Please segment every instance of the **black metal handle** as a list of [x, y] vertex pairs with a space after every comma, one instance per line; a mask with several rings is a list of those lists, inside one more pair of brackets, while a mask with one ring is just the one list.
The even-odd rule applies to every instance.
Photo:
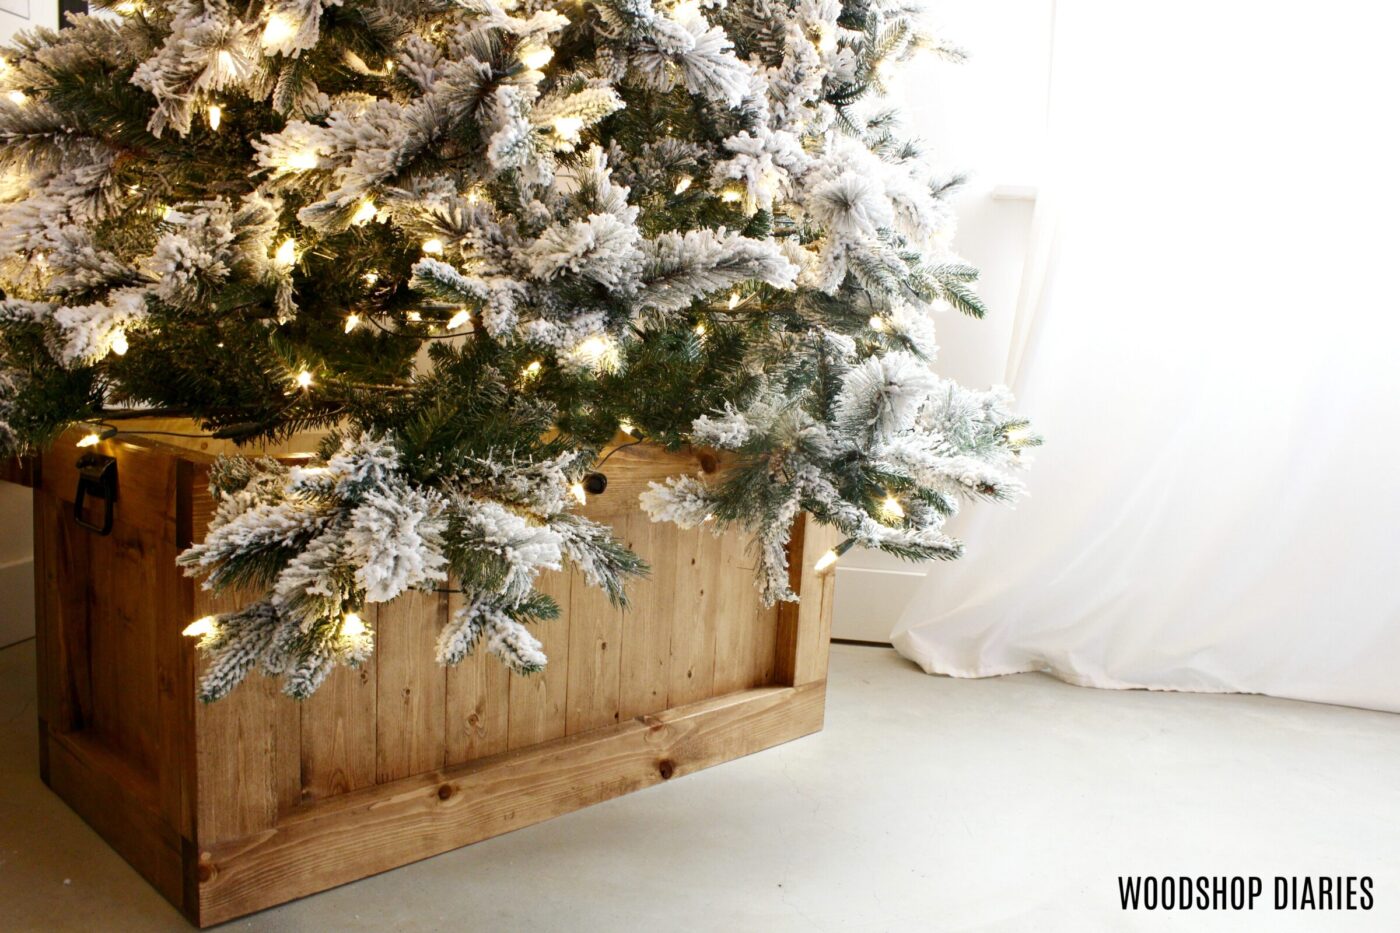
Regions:
[[[74, 518], [80, 526], [99, 535], [108, 535], [112, 531], [114, 519], [114, 504], [117, 497], [117, 477], [116, 462], [114, 458], [96, 453], [86, 453], [78, 460], [77, 467], [79, 475], [74, 504]], [[102, 521], [100, 525], [90, 521], [85, 517], [84, 510], [85, 498], [90, 495], [100, 499], [104, 502]]]

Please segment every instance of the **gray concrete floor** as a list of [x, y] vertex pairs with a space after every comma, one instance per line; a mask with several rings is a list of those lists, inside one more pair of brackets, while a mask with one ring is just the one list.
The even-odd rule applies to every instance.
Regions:
[[[1257, 697], [1098, 691], [1068, 686], [1038, 674], [968, 682], [927, 676], [886, 649], [834, 646], [826, 729], [819, 735], [229, 924], [228, 929], [295, 931], [350, 930], [797, 930], [1398, 930], [1400, 922], [1400, 716]], [[0, 930], [182, 930], [185, 921], [37, 780], [35, 752], [33, 642], [0, 651]], [[1116, 900], [1118, 874], [1260, 874], [1307, 874], [1374, 876], [1376, 908], [1368, 913], [1275, 913], [1266, 900], [1252, 914], [1122, 913]]]

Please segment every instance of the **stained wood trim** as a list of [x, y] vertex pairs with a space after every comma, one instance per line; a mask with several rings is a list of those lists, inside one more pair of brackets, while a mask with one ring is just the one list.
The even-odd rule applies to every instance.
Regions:
[[701, 702], [607, 728], [337, 797], [290, 814], [271, 830], [201, 850], [199, 924], [210, 925], [519, 828], [817, 731], [822, 725], [825, 681], [794, 688], [759, 688]]

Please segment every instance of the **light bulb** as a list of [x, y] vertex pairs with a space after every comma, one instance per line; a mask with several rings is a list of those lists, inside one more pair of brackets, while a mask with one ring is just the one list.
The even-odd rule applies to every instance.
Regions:
[[366, 285], [373, 286], [378, 282], [380, 277], [378, 273], [372, 271], [364, 274], [363, 279]]
[[870, 316], [868, 323], [870, 328], [875, 331], [883, 333], [887, 330], [887, 325], [884, 319], [878, 315]]
[[319, 156], [313, 148], [292, 153], [287, 159], [287, 167], [296, 171], [305, 171], [317, 169], [319, 163]]
[[815, 563], [813, 568], [815, 572], [820, 574], [837, 563], [840, 556], [835, 549], [829, 549], [819, 557]]
[[303, 369], [296, 375], [296, 382], [299, 387], [303, 389], [308, 389], [313, 383], [313, 377], [310, 371]]
[[728, 188], [721, 193], [721, 199], [726, 202], [731, 203], [736, 203], [742, 199], [742, 193], [738, 190], [734, 188]]
[[[208, 123], [211, 130], [218, 130], [222, 121], [222, 107], [217, 104], [211, 104], [208, 108], [207, 113]], [[227, 54], [226, 52], [220, 54]]]
[[823, 52], [829, 52], [835, 49], [837, 45], [837, 38], [835, 30], [832, 26], [827, 23], [822, 23], [818, 24], [819, 36], [817, 44], [818, 49]]
[[173, 208], [168, 205], [163, 205], [158, 209], [158, 213], [162, 221], [169, 221], [172, 213], [173, 213]]
[[596, 368], [603, 369], [613, 369], [618, 361], [618, 354], [614, 343], [611, 338], [604, 335], [595, 335], [584, 340], [574, 348], [573, 355], [577, 358]]
[[881, 512], [883, 517], [892, 520], [897, 520], [902, 519], [905, 515], [905, 511], [900, 501], [891, 494], [887, 494], [881, 505]]
[[264, 47], [279, 45], [294, 35], [295, 31], [291, 22], [288, 18], [279, 13], [273, 12], [268, 18], [261, 36], [261, 42]]
[[538, 376], [542, 369], [542, 363], [537, 360], [531, 362], [522, 369], [522, 377], [526, 379], [531, 379]]
[[344, 327], [344, 332], [348, 334], [355, 330], [359, 325], [361, 320], [358, 314], [352, 313], [346, 317]]
[[529, 70], [537, 70], [542, 68], [552, 60], [555, 51], [550, 47], [541, 45], [523, 46], [519, 52], [519, 59]]
[[682, 194], [692, 186], [694, 180], [689, 176], [682, 176], [675, 186], [674, 193], [678, 195]]
[[365, 624], [359, 615], [353, 612], [348, 612], [343, 617], [340, 629], [340, 635], [348, 637], [357, 637], [364, 634], [367, 630]]
[[357, 226], [362, 226], [374, 219], [377, 213], [377, 208], [372, 200], [366, 199], [360, 205], [353, 216], [351, 222]]
[[190, 637], [203, 637], [213, 633], [216, 627], [216, 618], [211, 615], [206, 615], [195, 620], [185, 627], [182, 631], [182, 635]]
[[422, 252], [431, 255], [440, 255], [444, 253], [445, 246], [442, 240], [438, 238], [431, 238], [422, 242]]
[[736, 309], [740, 302], [740, 297], [737, 291], [731, 293], [728, 300], [728, 309], [732, 310]]
[[97, 433], [89, 433], [81, 438], [76, 442], [76, 446], [80, 448], [92, 447], [99, 443], [101, 439]]
[[1013, 446], [1020, 446], [1033, 437], [1033, 432], [1027, 427], [1022, 426], [1010, 430], [1006, 432], [1006, 439], [1008, 443]]
[[12, 90], [7, 96], [10, 101], [17, 106], [23, 106], [28, 100], [27, 96], [22, 92], [18, 90]]
[[132, 15], [140, 9], [140, 5], [134, 0], [122, 0], [122, 2], [116, 4], [114, 8], [116, 12], [125, 15]]
[[417, 311], [408, 311], [405, 318], [410, 322], [416, 323], [421, 321], [421, 313]]
[[557, 118], [553, 121], [553, 127], [555, 134], [568, 141], [577, 141], [584, 122], [581, 118], [565, 116]]
[[621, 432], [631, 437], [636, 428], [631, 421], [627, 419], [623, 419], [619, 423], [618, 427]]
[[472, 188], [467, 191], [466, 197], [469, 204], [475, 204], [479, 202], [481, 197], [479, 190], [475, 188]]
[[707, 331], [705, 324], [702, 322], [695, 324], [694, 333], [698, 336], [702, 338], [706, 335]]
[[581, 482], [574, 482], [569, 488], [570, 492], [577, 501], [582, 506], [587, 504], [587, 498], [585, 489]]
[[128, 339], [123, 329], [119, 328], [112, 333], [109, 342], [109, 347], [112, 352], [120, 356], [125, 355], [129, 348]]
[[285, 268], [289, 268], [295, 264], [297, 257], [297, 248], [295, 239], [291, 237], [287, 237], [278, 248], [275, 255], [275, 261], [278, 266]]
[[471, 318], [470, 311], [463, 309], [457, 312], [451, 317], [447, 323], [447, 330], [455, 330], [460, 328], [467, 324]]

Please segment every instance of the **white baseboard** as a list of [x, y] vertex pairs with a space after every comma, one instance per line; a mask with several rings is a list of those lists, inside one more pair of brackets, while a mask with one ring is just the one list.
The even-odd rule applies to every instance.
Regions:
[[0, 648], [34, 637], [35, 632], [33, 559], [16, 562], [0, 567]]
[[838, 565], [831, 637], [862, 641], [889, 642], [892, 629], [926, 575], [923, 570], [902, 570]]

